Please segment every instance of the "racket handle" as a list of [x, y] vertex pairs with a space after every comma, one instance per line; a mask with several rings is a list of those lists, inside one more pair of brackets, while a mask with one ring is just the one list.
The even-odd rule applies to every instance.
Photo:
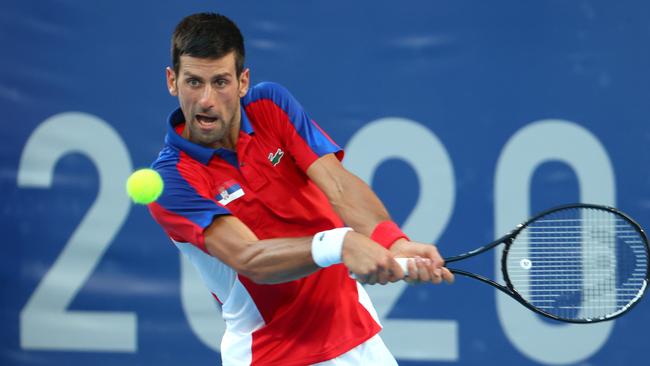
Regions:
[[407, 263], [409, 258], [406, 258], [403, 257], [399, 258], [395, 258], [396, 262], [399, 264], [402, 269], [406, 278], [409, 274]]
[[[405, 277], [408, 277], [408, 270], [407, 263], [409, 258], [405, 258], [401, 257], [403, 258], [395, 258], [396, 262], [399, 264], [402, 269], [404, 273]], [[350, 273], [350, 277], [356, 280], [357, 278], [356, 274]]]

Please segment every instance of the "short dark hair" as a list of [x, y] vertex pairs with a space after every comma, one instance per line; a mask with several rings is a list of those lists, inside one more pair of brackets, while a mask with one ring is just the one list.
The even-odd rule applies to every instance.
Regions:
[[220, 14], [205, 12], [187, 16], [177, 25], [173, 34], [171, 47], [172, 65], [174, 70], [178, 75], [180, 64], [180, 56], [187, 55], [194, 57], [215, 59], [220, 58], [233, 51], [235, 52], [236, 73], [238, 77], [242, 73], [244, 66], [245, 50], [243, 37], [239, 29], [235, 23], [228, 18]]

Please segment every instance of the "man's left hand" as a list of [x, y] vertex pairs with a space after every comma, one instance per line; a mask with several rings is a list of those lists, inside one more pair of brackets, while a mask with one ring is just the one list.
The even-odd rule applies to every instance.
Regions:
[[409, 274], [405, 281], [412, 284], [424, 282], [430, 282], [436, 284], [440, 284], [443, 280], [448, 283], [453, 283], [454, 279], [454, 275], [444, 266], [444, 261], [435, 245], [421, 243], [409, 241], [405, 239], [399, 239], [391, 246], [390, 250], [396, 258], [402, 257], [409, 258], [407, 266]]

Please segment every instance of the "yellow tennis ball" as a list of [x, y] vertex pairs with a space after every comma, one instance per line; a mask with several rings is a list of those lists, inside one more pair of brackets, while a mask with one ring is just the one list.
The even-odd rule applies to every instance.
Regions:
[[126, 188], [128, 196], [132, 199], [134, 203], [141, 204], [148, 204], [158, 199], [162, 192], [164, 187], [164, 183], [159, 173], [152, 169], [144, 168], [145, 169], [140, 169], [131, 174], [126, 183]]

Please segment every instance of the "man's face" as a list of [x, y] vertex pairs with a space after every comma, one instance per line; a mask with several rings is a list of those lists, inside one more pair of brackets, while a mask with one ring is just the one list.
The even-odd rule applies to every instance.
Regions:
[[180, 106], [186, 122], [183, 136], [189, 140], [200, 145], [213, 148], [223, 147], [234, 149], [236, 141], [241, 116], [240, 105], [240, 98], [246, 94], [249, 84], [249, 69], [244, 70], [238, 79], [236, 74], [235, 59], [235, 54], [232, 52], [221, 58], [214, 59], [197, 58], [185, 55], [180, 56], [179, 70], [178, 75], [170, 68], [166, 69], [168, 87], [171, 95], [178, 96]]

